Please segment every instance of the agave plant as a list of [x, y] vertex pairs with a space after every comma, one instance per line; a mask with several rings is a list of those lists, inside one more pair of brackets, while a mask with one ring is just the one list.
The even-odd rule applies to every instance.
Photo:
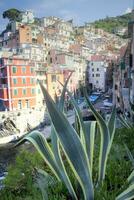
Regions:
[[[105, 177], [106, 167], [108, 156], [110, 151], [114, 136], [115, 130], [115, 107], [114, 107], [110, 118], [108, 122], [105, 122], [101, 115], [97, 112], [89, 100], [85, 90], [84, 93], [85, 99], [89, 108], [92, 112], [96, 119], [96, 121], [92, 121], [84, 122], [82, 116], [80, 109], [71, 94], [67, 89], [67, 84], [70, 77], [69, 77], [65, 84], [63, 88], [62, 94], [59, 102], [55, 103], [50, 96], [47, 91], [42, 84], [40, 84], [46, 103], [47, 108], [52, 122], [51, 135], [51, 147], [44, 136], [40, 132], [36, 131], [32, 132], [22, 139], [19, 143], [20, 144], [26, 141], [29, 141], [33, 144], [59, 181], [64, 183], [73, 199], [78, 200], [78, 195], [75, 191], [66, 170], [63, 159], [62, 154], [64, 154], [72, 172], [73, 172], [76, 179], [81, 187], [83, 192], [83, 196], [84, 200], [93, 200], [94, 198], [93, 168], [94, 150], [94, 144], [97, 127], [98, 124], [100, 135], [101, 135], [100, 150], [98, 169], [98, 185], [103, 182]], [[66, 90], [69, 96], [74, 107], [77, 120], [75, 124], [76, 129], [70, 124], [67, 118], [64, 113], [64, 100]]]

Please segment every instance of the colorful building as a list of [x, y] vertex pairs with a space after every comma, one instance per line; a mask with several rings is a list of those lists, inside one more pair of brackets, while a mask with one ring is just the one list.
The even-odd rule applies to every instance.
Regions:
[[4, 57], [0, 59], [0, 99], [6, 110], [6, 109], [10, 111], [15, 110], [21, 109], [34, 108], [36, 104], [36, 95], [35, 84], [36, 86], [35, 77], [35, 72], [34, 67], [28, 60], [15, 57], [9, 58]]

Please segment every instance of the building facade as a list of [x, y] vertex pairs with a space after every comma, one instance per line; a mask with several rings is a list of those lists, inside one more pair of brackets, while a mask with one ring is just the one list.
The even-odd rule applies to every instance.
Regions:
[[88, 61], [88, 77], [89, 83], [92, 89], [95, 90], [100, 90], [105, 91], [106, 89], [106, 77], [107, 63], [104, 62], [104, 58], [100, 56], [96, 55], [94, 56], [92, 56], [90, 61]]
[[23, 109], [34, 108], [36, 104], [36, 98], [35, 83], [36, 85], [35, 78], [35, 72], [34, 67], [30, 62], [29, 64], [29, 60], [12, 57], [11, 59], [9, 58], [1, 58], [0, 60], [1, 62], [0, 67], [0, 98], [6, 110], [12, 111], [13, 110]]

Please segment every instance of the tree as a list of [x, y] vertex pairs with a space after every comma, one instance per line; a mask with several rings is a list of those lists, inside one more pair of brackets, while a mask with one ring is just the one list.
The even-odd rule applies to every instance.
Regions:
[[7, 18], [10, 20], [8, 21], [17, 20], [19, 15], [19, 14], [22, 12], [14, 8], [10, 9], [9, 9], [3, 12], [3, 18]]

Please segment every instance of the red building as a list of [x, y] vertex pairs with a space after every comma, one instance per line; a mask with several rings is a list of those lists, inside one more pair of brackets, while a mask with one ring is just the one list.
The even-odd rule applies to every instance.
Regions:
[[0, 99], [3, 104], [5, 108], [6, 109], [12, 111], [10, 110], [25, 109], [35, 107], [36, 103], [36, 93], [35, 84], [36, 86], [35, 75], [34, 67], [33, 65], [29, 63], [29, 60], [23, 59], [21, 59], [17, 57], [12, 57], [11, 59], [9, 58], [1, 58], [0, 61]]

